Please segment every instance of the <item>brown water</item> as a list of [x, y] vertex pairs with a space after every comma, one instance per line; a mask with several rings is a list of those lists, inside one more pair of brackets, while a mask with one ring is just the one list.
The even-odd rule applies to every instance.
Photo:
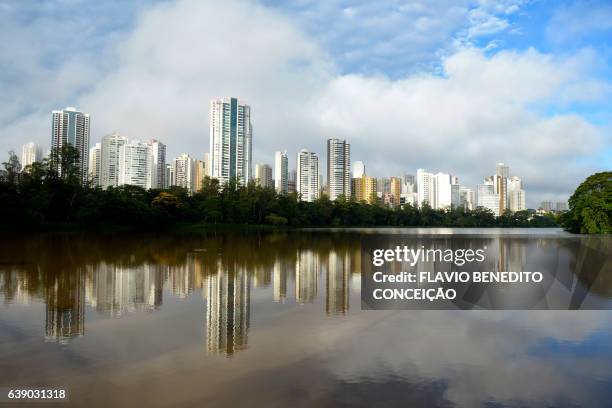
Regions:
[[554, 230], [382, 230], [217, 233], [140, 235], [134, 234], [53, 234], [5, 237], [0, 242], [0, 387], [67, 388], [72, 406], [343, 406], [347, 407], [398, 406], [560, 406], [612, 406], [612, 311], [362, 311], [360, 301], [361, 240], [367, 234], [407, 234], [416, 241], [438, 237], [466, 240], [467, 233], [489, 240], [517, 271], [525, 265], [525, 252], [571, 240], [570, 262], [584, 262], [584, 247], [595, 248], [602, 272], [594, 279], [577, 279], [569, 286], [586, 288], [588, 298], [599, 304], [612, 299], [612, 257], [598, 244]]

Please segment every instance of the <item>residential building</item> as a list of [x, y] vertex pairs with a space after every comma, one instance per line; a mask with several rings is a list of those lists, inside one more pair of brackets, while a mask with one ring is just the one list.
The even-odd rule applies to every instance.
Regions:
[[350, 196], [350, 181], [351, 177], [350, 168], [350, 145], [346, 140], [332, 139], [327, 139], [327, 185], [330, 200], [336, 200], [338, 197], [343, 196], [348, 199]]
[[178, 157], [174, 159], [173, 174], [174, 181], [173, 185], [185, 188], [189, 193], [193, 193], [195, 189], [195, 165], [193, 159], [187, 154], [183, 154]]
[[[63, 110], [58, 110], [52, 111], [52, 131], [51, 150], [60, 149], [66, 145], [70, 145], [74, 147], [79, 155], [77, 166], [79, 170], [79, 176], [83, 184], [87, 183], [89, 174], [88, 169], [89, 159], [90, 115], [79, 111], [73, 107], [68, 107]], [[62, 173], [61, 164], [57, 163], [59, 173]]]
[[101, 157], [101, 143], [97, 143], [89, 150], [89, 163], [88, 167], [89, 171], [89, 179], [92, 187], [100, 187]]
[[147, 182], [150, 176], [149, 148], [148, 144], [137, 140], [133, 140], [122, 145], [119, 150], [118, 185], [129, 185], [147, 188]]
[[121, 147], [128, 142], [127, 138], [117, 133], [113, 133], [103, 137], [101, 142], [100, 161], [100, 186], [105, 189], [109, 187], [116, 187], [119, 183], [119, 156]]
[[43, 158], [42, 150], [41, 146], [35, 143], [31, 142], [26, 144], [22, 146], [21, 166], [23, 170], [28, 166], [36, 162], [41, 162]]
[[197, 159], [193, 159], [194, 171], [194, 192], [198, 192], [202, 189], [203, 185], [204, 178], [206, 177], [206, 170], [205, 161]]
[[256, 184], [264, 188], [274, 188], [274, 185], [272, 175], [272, 169], [270, 165], [264, 164], [257, 164], [255, 170], [255, 180]]
[[149, 163], [150, 163], [149, 176], [147, 183], [147, 189], [163, 189], [165, 185], [166, 153], [166, 145], [159, 141], [154, 139], [153, 139], [148, 142], [148, 146], [150, 158]]
[[296, 189], [298, 193], [303, 201], [313, 202], [319, 198], [320, 191], [319, 174], [319, 166], [318, 155], [303, 148], [297, 155], [297, 160]]
[[235, 178], [243, 185], [252, 179], [252, 166], [251, 162], [252, 152], [252, 138], [251, 107], [233, 97], [213, 100], [210, 105], [211, 118], [210, 127], [210, 165], [211, 177], [216, 178], [223, 184], [227, 183], [230, 179]]
[[500, 216], [499, 195], [495, 191], [495, 187], [492, 180], [485, 180], [485, 184], [479, 184], [477, 187], [477, 206], [489, 209], [493, 212], [495, 216]]
[[289, 180], [288, 167], [288, 159], [287, 152], [275, 151], [274, 177], [274, 182], [277, 193], [282, 194], [288, 194], [288, 184]]

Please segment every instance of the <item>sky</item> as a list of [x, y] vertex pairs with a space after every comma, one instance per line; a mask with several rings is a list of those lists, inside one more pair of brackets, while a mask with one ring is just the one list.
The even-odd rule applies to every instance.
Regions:
[[209, 150], [209, 100], [234, 95], [252, 106], [253, 162], [273, 164], [274, 150], [288, 150], [290, 167], [295, 168], [295, 153], [304, 147], [320, 154], [321, 172], [325, 169], [325, 139], [346, 138], [351, 144], [351, 159], [364, 161], [367, 174], [379, 177], [415, 173], [418, 168], [454, 174], [467, 187], [474, 187], [502, 161], [510, 166], [510, 174], [522, 177], [529, 208], [537, 207], [542, 200], [565, 201], [587, 175], [612, 168], [612, 1], [449, 0], [410, 1], [210, 0], [107, 1], [51, 0], [45, 2], [0, 0], [0, 105], [0, 156], [32, 140], [47, 149], [50, 144], [51, 110], [74, 106], [91, 115], [91, 144], [114, 131], [136, 140], [158, 139], [167, 144], [169, 159], [185, 152], [199, 159]]

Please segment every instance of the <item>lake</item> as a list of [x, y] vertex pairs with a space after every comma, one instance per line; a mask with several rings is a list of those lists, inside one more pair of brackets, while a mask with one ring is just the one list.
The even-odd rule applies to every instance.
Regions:
[[366, 407], [403, 406], [418, 407], [529, 406], [537, 407], [612, 406], [612, 312], [605, 310], [361, 310], [362, 242], [373, 237], [391, 242], [399, 238], [416, 245], [435, 241], [450, 246], [486, 245], [491, 249], [490, 266], [521, 271], [552, 250], [563, 267], [557, 285], [568, 293], [570, 304], [585, 309], [610, 308], [612, 297], [612, 237], [575, 236], [556, 229], [383, 229], [276, 231], [240, 231], [189, 233], [60, 233], [4, 235], [0, 243], [0, 388], [65, 388], [74, 406], [159, 406]]

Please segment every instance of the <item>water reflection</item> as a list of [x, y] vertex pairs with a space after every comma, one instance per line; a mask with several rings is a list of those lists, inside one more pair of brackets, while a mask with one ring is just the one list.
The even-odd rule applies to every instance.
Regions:
[[[313, 233], [209, 234], [167, 237], [129, 236], [106, 238], [69, 234], [40, 236], [32, 239], [6, 241], [0, 253], [0, 294], [5, 304], [25, 304], [40, 298], [46, 305], [44, 340], [66, 343], [69, 339], [86, 334], [86, 306], [102, 317], [119, 318], [132, 312], [154, 312], [163, 306], [164, 294], [183, 300], [199, 292], [206, 305], [205, 322], [206, 349], [210, 353], [220, 353], [228, 356], [247, 348], [251, 314], [251, 290], [271, 288], [270, 302], [285, 303], [291, 300], [298, 304], [321, 303], [327, 316], [346, 316], [350, 309], [351, 275], [360, 273], [362, 258], [360, 234], [341, 233], [319, 234], [313, 240]], [[466, 237], [456, 236], [391, 236], [383, 236], [387, 246], [398, 240], [416, 247], [423, 245], [432, 249], [488, 247], [488, 256], [481, 270], [502, 271], [519, 271], [540, 261], [552, 249], [555, 262], [570, 266], [583, 265], [584, 274], [575, 277], [570, 267], [562, 268], [557, 280], [560, 285], [575, 292], [576, 303], [585, 297], [587, 292], [608, 298], [612, 295], [612, 279], [609, 274], [595, 274], [596, 267], [610, 270], [610, 242], [605, 240], [588, 238], [561, 239], [557, 237], [499, 236]], [[412, 269], [427, 270], [452, 270], [451, 265], [437, 262], [418, 262]], [[487, 293], [471, 288], [462, 300], [474, 304]], [[411, 269], [408, 265], [395, 264], [391, 267], [397, 272]], [[326, 285], [323, 295], [319, 290], [319, 281]]]

